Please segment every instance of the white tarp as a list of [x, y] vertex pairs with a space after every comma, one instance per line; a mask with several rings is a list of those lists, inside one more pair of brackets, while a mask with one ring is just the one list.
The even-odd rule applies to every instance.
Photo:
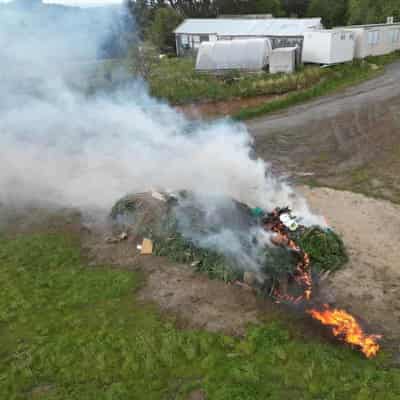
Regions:
[[269, 61], [269, 56], [272, 50], [271, 44], [268, 39], [244, 39], [242, 40], [223, 40], [212, 42], [203, 42], [200, 47], [198, 52], [196, 64], [196, 70], [205, 71], [232, 70], [242, 70], [257, 71], [261, 70], [267, 66]]
[[270, 57], [270, 74], [279, 73], [294, 73], [296, 66], [296, 53], [297, 47], [288, 47], [286, 48], [277, 48], [272, 51]]

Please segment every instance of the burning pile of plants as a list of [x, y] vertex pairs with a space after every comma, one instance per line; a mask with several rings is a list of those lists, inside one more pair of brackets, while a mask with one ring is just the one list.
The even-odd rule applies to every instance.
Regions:
[[302, 224], [300, 219], [293, 215], [289, 208], [280, 208], [270, 211], [250, 207], [233, 199], [203, 198], [190, 192], [183, 191], [178, 193], [167, 193], [151, 192], [127, 196], [116, 203], [111, 212], [113, 220], [139, 238], [148, 238], [154, 245], [152, 250], [153, 254], [167, 257], [177, 262], [189, 264], [198, 271], [207, 273], [211, 278], [222, 279], [228, 282], [249, 282], [244, 278], [250, 273], [253, 277], [251, 286], [270, 296], [277, 302], [300, 305], [316, 320], [330, 327], [333, 334], [346, 342], [356, 346], [368, 357], [376, 355], [379, 349], [378, 335], [365, 335], [355, 318], [345, 311], [331, 308], [327, 305], [315, 305], [313, 299], [315, 287], [314, 283], [320, 274], [335, 271], [344, 265], [348, 260], [343, 241], [333, 230], [316, 226], [307, 227]]
[[[190, 264], [198, 270], [207, 273], [213, 278], [223, 279], [227, 281], [242, 280], [245, 271], [253, 271], [263, 274], [263, 279], [268, 278], [274, 286], [287, 275], [293, 273], [296, 263], [297, 253], [288, 249], [280, 243], [278, 234], [272, 235], [271, 239], [275, 246], [265, 246], [257, 235], [257, 229], [261, 228], [267, 233], [276, 233], [277, 227], [270, 225], [275, 215], [282, 229], [284, 224], [280, 221], [280, 216], [290, 216], [290, 209], [275, 210], [276, 214], [262, 211], [233, 200], [226, 201], [218, 206], [211, 218], [191, 193], [181, 192], [175, 195], [157, 193], [153, 192], [130, 195], [118, 201], [112, 209], [111, 216], [119, 225], [124, 225], [136, 236], [150, 238], [154, 243], [154, 254], [168, 257], [175, 261]], [[296, 223], [296, 229], [286, 229], [291, 240], [309, 254], [312, 267], [316, 272], [337, 270], [348, 261], [343, 243], [339, 236], [331, 230], [317, 227], [307, 228]], [[229, 255], [229, 249], [221, 249], [212, 242], [212, 238], [220, 239], [224, 232], [233, 234], [237, 242], [240, 242], [241, 257], [233, 251]], [[263, 263], [261, 268], [255, 263]], [[207, 237], [208, 241], [200, 240]], [[263, 254], [258, 253], [262, 249]]]

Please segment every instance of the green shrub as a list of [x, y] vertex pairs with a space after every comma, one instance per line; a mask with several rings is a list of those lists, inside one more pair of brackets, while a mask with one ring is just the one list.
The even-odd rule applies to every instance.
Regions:
[[317, 271], [335, 271], [341, 268], [348, 260], [348, 258], [343, 241], [333, 230], [322, 230], [316, 227], [305, 229], [301, 234], [299, 234], [296, 241], [301, 248], [309, 255], [311, 262], [311, 267]]

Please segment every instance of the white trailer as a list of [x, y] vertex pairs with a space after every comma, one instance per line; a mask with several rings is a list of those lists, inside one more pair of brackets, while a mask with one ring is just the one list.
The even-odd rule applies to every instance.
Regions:
[[353, 60], [355, 49], [355, 32], [345, 29], [335, 29], [333, 30], [312, 30], [305, 32], [304, 37], [302, 59], [304, 63], [313, 63], [327, 65], [349, 62]]
[[354, 26], [350, 26], [346, 28], [351, 30], [355, 35], [355, 58], [361, 59], [370, 56], [376, 56], [388, 54], [397, 50], [400, 50], [400, 23], [388, 23], [386, 24], [366, 25]]

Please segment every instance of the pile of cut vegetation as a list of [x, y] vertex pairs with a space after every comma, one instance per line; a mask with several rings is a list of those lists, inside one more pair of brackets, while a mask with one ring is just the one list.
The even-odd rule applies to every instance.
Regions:
[[[189, 192], [182, 191], [174, 194], [151, 192], [128, 195], [117, 202], [110, 213], [113, 221], [136, 237], [152, 239], [154, 245], [153, 254], [167, 257], [174, 261], [191, 265], [195, 270], [206, 273], [212, 278], [228, 281], [243, 281], [245, 272], [255, 273], [260, 287], [267, 291], [274, 285], [276, 280], [288, 279], [295, 269], [298, 261], [295, 253], [283, 247], [272, 245], [268, 239], [272, 232], [265, 231], [262, 222], [262, 213], [232, 199], [200, 197]], [[308, 228], [300, 226], [294, 232], [290, 232], [291, 239], [308, 254], [314, 271], [335, 271], [347, 262], [347, 254], [342, 240], [335, 232], [317, 227]]]

